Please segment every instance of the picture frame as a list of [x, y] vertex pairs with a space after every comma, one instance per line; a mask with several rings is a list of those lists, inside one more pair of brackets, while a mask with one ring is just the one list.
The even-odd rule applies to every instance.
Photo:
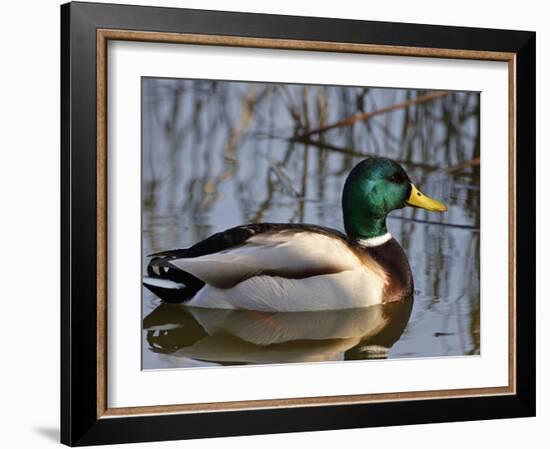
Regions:
[[[334, 19], [72, 2], [61, 6], [61, 379], [61, 442], [71, 446], [370, 427], [535, 416], [535, 36], [532, 32]], [[107, 259], [107, 94], [107, 44], [114, 41], [149, 42], [239, 48], [272, 49], [439, 59], [506, 62], [508, 69], [509, 100], [508, 105], [509, 208], [508, 223], [508, 286], [508, 385], [495, 387], [311, 397], [116, 408], [108, 407], [107, 344], [107, 281], [109, 274]]]

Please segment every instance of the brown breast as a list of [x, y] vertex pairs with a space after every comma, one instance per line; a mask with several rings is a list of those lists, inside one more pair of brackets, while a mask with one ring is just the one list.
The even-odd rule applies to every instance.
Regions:
[[412, 274], [407, 257], [403, 250], [396, 240], [392, 238], [384, 244], [373, 247], [362, 247], [361, 250], [367, 254], [379, 264], [385, 272], [388, 280], [384, 290], [384, 303], [401, 300], [412, 295], [414, 286]]

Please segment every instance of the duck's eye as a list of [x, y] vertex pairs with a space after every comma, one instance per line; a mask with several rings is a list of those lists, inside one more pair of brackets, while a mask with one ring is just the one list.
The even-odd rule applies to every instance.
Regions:
[[394, 173], [388, 178], [390, 182], [396, 183], [400, 183], [403, 181], [403, 177], [398, 173]]

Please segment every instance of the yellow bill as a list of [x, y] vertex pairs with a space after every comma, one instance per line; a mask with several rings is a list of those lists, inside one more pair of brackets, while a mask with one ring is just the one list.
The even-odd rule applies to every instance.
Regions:
[[412, 184], [411, 185], [412, 189], [409, 197], [406, 201], [407, 205], [411, 206], [425, 209], [431, 211], [444, 212], [448, 210], [445, 205], [433, 199], [426, 196], [421, 192]]

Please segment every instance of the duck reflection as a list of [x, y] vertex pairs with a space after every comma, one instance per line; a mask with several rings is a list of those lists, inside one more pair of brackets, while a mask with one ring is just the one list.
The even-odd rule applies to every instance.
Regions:
[[412, 297], [403, 301], [364, 308], [321, 312], [269, 313], [253, 311], [194, 308], [178, 304], [163, 303], [144, 318], [143, 325], [150, 350], [159, 353], [228, 365], [306, 362], [387, 358], [389, 350], [400, 338], [410, 317], [413, 303]]

